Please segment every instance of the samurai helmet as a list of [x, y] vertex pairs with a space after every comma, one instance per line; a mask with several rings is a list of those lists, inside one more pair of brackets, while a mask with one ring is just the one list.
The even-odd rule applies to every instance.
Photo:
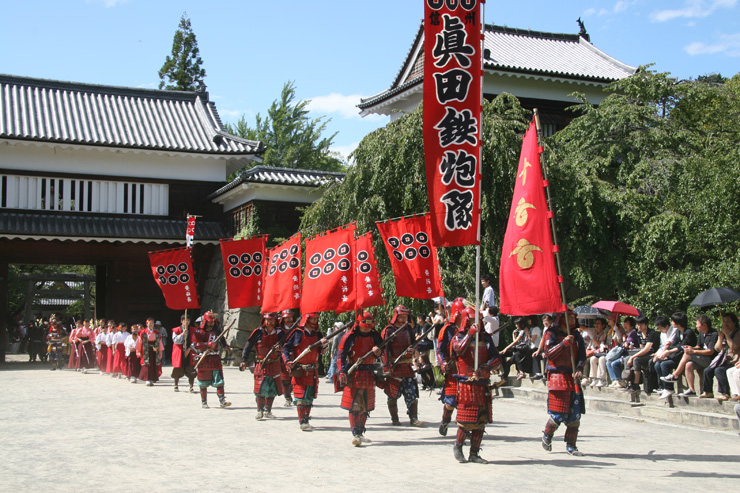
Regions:
[[466, 307], [465, 303], [465, 299], [461, 297], [457, 297], [453, 302], [451, 306], [449, 322], [454, 323], [459, 322], [458, 317], [465, 308]]
[[273, 312], [266, 312], [262, 314], [262, 316], [261, 325], [265, 326], [265, 321], [268, 320], [274, 320], [276, 324], [277, 322], [277, 317], [275, 313]]
[[408, 315], [406, 316], [410, 318], [411, 312], [408, 308], [402, 305], [399, 305], [394, 309], [393, 314], [390, 323], [395, 325], [398, 315]]
[[[318, 320], [319, 314], [315, 312], [310, 312], [312, 313], [307, 313], [303, 314], [299, 323], [299, 327], [305, 327], [309, 324], [309, 328], [314, 329], [318, 326]], [[310, 324], [308, 320], [312, 318], [316, 319], [316, 321]]]
[[294, 320], [295, 316], [291, 309], [288, 309], [281, 311], [279, 317], [281, 322], [282, 322], [282, 320], [288, 317], [293, 318]]
[[208, 322], [214, 322], [214, 323], [218, 320], [218, 316], [217, 313], [216, 313], [211, 310], [209, 310], [204, 313], [201, 318], [201, 328], [205, 328], [206, 327]]
[[357, 324], [360, 328], [369, 329], [374, 329], [376, 324], [375, 325], [375, 320], [373, 315], [370, 311], [364, 310], [359, 314], [358, 313], [356, 320]]
[[475, 320], [476, 313], [474, 309], [470, 307], [467, 307], [462, 310], [460, 314], [461, 318], [460, 319], [459, 330], [462, 331], [470, 327]]

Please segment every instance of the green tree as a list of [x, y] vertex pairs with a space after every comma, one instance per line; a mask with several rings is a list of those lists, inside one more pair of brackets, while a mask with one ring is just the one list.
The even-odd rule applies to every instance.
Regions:
[[203, 82], [207, 72], [202, 67], [203, 62], [199, 55], [199, 50], [196, 36], [191, 27], [191, 22], [186, 13], [182, 14], [179, 26], [174, 36], [171, 55], [167, 56], [165, 61], [158, 73], [160, 80], [159, 89], [190, 91], [195, 91]]
[[336, 132], [328, 137], [323, 137], [328, 121], [323, 117], [312, 119], [308, 116], [307, 107], [310, 101], [295, 101], [295, 87], [291, 81], [283, 86], [280, 99], [273, 101], [264, 118], [258, 113], [254, 127], [250, 127], [243, 115], [235, 125], [226, 125], [227, 131], [242, 138], [263, 141], [267, 148], [263, 156], [263, 166], [331, 171], [345, 171], [341, 158], [330, 150]]
[[737, 145], [740, 135], [736, 122], [740, 116], [740, 77], [736, 76], [723, 84], [717, 84], [714, 78], [676, 82], [664, 74], [655, 73], [643, 67], [634, 76], [612, 84], [609, 96], [597, 107], [585, 103], [578, 108], [585, 113], [549, 141], [553, 151], [551, 181], [557, 201], [558, 222], [566, 275], [583, 293], [610, 299], [617, 298], [632, 302], [650, 314], [686, 310], [692, 298], [702, 290], [719, 285], [740, 286], [740, 239], [735, 232], [740, 215], [739, 153]]
[[[305, 235], [314, 234], [356, 220], [358, 231], [375, 230], [375, 221], [428, 211], [424, 158], [422, 120], [422, 108], [418, 109], [366, 136], [352, 155], [355, 164], [349, 168], [344, 181], [327, 185], [323, 196], [309, 207], [303, 217], [301, 229]], [[506, 94], [484, 103], [482, 119], [483, 164], [483, 181], [481, 185], [483, 201], [482, 236], [482, 270], [497, 274], [503, 236], [510, 205], [522, 136], [531, 115], [521, 107], [517, 99]], [[439, 255], [443, 271], [443, 281], [447, 295], [451, 297], [463, 296], [473, 298], [475, 290], [475, 247], [454, 247], [440, 250]], [[385, 250], [376, 233], [375, 246], [387, 302], [390, 306], [400, 301], [418, 313], [429, 311], [429, 306], [420, 300], [396, 299], [393, 275]]]

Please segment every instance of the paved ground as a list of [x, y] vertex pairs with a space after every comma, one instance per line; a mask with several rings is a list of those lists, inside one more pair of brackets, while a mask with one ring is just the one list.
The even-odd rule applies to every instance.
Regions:
[[[441, 409], [436, 395], [423, 394], [420, 404], [420, 418], [430, 423], [422, 429], [392, 428], [384, 400], [368, 421], [367, 437], [374, 441], [360, 448], [352, 447], [346, 412], [339, 408], [339, 396], [323, 383], [313, 414], [314, 433], [300, 432], [294, 410], [276, 406], [277, 421], [256, 421], [251, 374], [229, 368], [225, 373], [227, 395], [234, 405], [227, 409], [201, 409], [199, 395], [173, 392], [169, 377], [151, 388], [104, 376], [66, 371], [51, 372], [40, 365], [9, 363], [0, 367], [0, 491], [227, 491], [397, 491], [406, 485], [417, 491], [516, 491], [566, 490], [565, 486], [547, 487], [548, 477], [570, 486], [576, 491], [684, 490], [689, 491], [728, 489], [740, 478], [740, 440], [736, 433], [704, 431], [591, 414], [583, 418], [579, 448], [588, 455], [579, 459], [566, 455], [560, 429], [551, 454], [541, 450], [540, 436], [546, 417], [543, 405], [522, 400], [498, 399], [494, 400], [494, 424], [488, 427], [481, 454], [491, 465], [459, 464], [452, 458], [453, 428], [447, 438], [436, 432]], [[215, 393], [209, 394], [211, 404], [217, 404]]]

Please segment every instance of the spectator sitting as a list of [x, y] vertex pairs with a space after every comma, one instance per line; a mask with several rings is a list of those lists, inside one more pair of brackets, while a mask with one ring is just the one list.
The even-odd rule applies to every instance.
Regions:
[[655, 322], [656, 327], [660, 334], [660, 345], [658, 349], [653, 355], [649, 362], [648, 371], [646, 378], [646, 384], [651, 390], [656, 389], [663, 391], [665, 390], [665, 382], [658, 380], [658, 376], [656, 368], [657, 362], [664, 360], [667, 356], [666, 351], [675, 345], [679, 336], [678, 330], [671, 325], [667, 316], [657, 316]]
[[[740, 348], [735, 345], [737, 341], [736, 337], [732, 337], [733, 342], [732, 350], [734, 354], [734, 366], [732, 366], [726, 370], [726, 375], [730, 389], [731, 396], [730, 401], [740, 401]], [[718, 379], [720, 378], [718, 374]]]
[[529, 332], [529, 344], [532, 355], [532, 366], [530, 376], [534, 379], [538, 379], [542, 377], [541, 360], [537, 351], [542, 340], [542, 330], [537, 324], [537, 318], [533, 316], [529, 320], [530, 325]]
[[[578, 331], [584, 341], [585, 347], [588, 348], [591, 342], [591, 330], [587, 327], [586, 323], [586, 319], [578, 318]], [[583, 371], [583, 377], [580, 382], [582, 386], [586, 386], [590, 384], [590, 380], [588, 377], [590, 370], [590, 362], [588, 349], [586, 353], [586, 358]]]
[[[646, 316], [641, 316], [636, 319], [639, 339], [639, 351], [627, 358], [626, 366], [630, 371], [628, 379], [628, 384], [625, 390], [629, 392], [636, 393], [640, 393], [640, 384], [643, 379], [643, 371], [648, 370], [648, 363], [660, 345], [660, 333], [648, 327], [648, 320]], [[646, 386], [646, 391], [649, 395], [653, 390]]]
[[607, 318], [607, 322], [609, 327], [608, 331], [608, 335], [611, 339], [612, 347], [618, 346], [623, 344], [626, 335], [625, 330], [618, 322], [618, 315], [614, 314]]
[[611, 355], [607, 355], [607, 371], [612, 382], [611, 387], [623, 387], [627, 384], [622, 378], [622, 372], [624, 368], [624, 364], [627, 355], [631, 352], [634, 354], [639, 351], [639, 338], [635, 324], [635, 319], [632, 317], [626, 317], [623, 324], [624, 332], [627, 334], [620, 346], [623, 351], [613, 359], [608, 358]]
[[715, 354], [714, 348], [716, 344], [718, 336], [717, 331], [711, 328], [711, 321], [707, 315], [700, 315], [696, 320], [696, 327], [699, 333], [696, 346], [683, 346], [684, 354], [676, 369], [670, 374], [660, 379], [665, 382], [672, 383], [677, 381], [685, 370], [687, 383], [689, 390], [682, 394], [686, 397], [692, 397], [696, 396], [694, 384], [694, 375], [693, 370], [702, 371], [710, 365]]
[[712, 385], [713, 377], [717, 376], [717, 387], [718, 395], [717, 400], [721, 402], [730, 399], [730, 390], [727, 375], [728, 371], [735, 366], [740, 348], [740, 330], [738, 330], [738, 318], [734, 313], [728, 312], [723, 315], [722, 320], [722, 327], [718, 334], [717, 342], [714, 349], [719, 353], [710, 366], [704, 371], [703, 394], [712, 394]]
[[675, 329], [674, 336], [662, 349], [661, 357], [655, 361], [655, 369], [656, 373], [659, 378], [659, 385], [662, 390], [659, 398], [666, 399], [674, 393], [674, 383], [667, 381], [663, 378], [670, 374], [673, 370], [677, 368], [684, 353], [683, 347], [696, 345], [697, 340], [695, 332], [687, 327], [687, 318], [685, 312], [676, 312], [671, 317], [671, 325]]
[[517, 380], [521, 380], [531, 369], [531, 365], [532, 361], [531, 356], [532, 352], [529, 345], [529, 333], [526, 318], [519, 318], [515, 320], [516, 329], [513, 333], [513, 341], [499, 354], [504, 357], [502, 365], [503, 370], [502, 375], [504, 381], [509, 375], [511, 363], [514, 363], [518, 371]]
[[587, 356], [590, 360], [590, 386], [599, 388], [605, 386], [607, 382], [606, 355], [608, 350], [611, 346], [611, 339], [606, 329], [607, 325], [606, 319], [598, 317], [595, 321], [595, 328], [591, 335], [589, 344], [587, 347]]

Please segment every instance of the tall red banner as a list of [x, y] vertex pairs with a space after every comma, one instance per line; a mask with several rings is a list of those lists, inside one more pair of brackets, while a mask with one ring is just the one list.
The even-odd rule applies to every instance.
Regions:
[[301, 300], [301, 235], [298, 233], [278, 246], [269, 250], [266, 268], [267, 269], [263, 276], [264, 296], [261, 309], [262, 313], [273, 312], [300, 307]]
[[437, 251], [430, 236], [430, 214], [402, 219], [395, 221], [380, 222], [376, 223], [389, 256], [396, 283], [396, 296], [429, 299], [442, 295], [442, 289], [439, 275]]
[[500, 313], [511, 315], [529, 315], [564, 311], [555, 263], [550, 217], [545, 194], [545, 187], [540, 160], [540, 150], [537, 141], [535, 125], [532, 121], [524, 137], [510, 213], [504, 240], [500, 268]]
[[195, 231], [196, 216], [187, 215], [186, 241], [186, 248], [192, 248]]
[[385, 304], [382, 294], [382, 289], [373, 244], [372, 231], [362, 235], [355, 240], [356, 276], [356, 309], [371, 307]]
[[425, 40], [424, 48], [423, 123], [424, 148], [432, 237], [437, 247], [479, 244], [481, 163], [480, 140], [480, 125], [482, 98], [482, 13], [481, 0], [425, 0], [424, 32]]
[[229, 309], [258, 306], [262, 306], [263, 296], [263, 273], [265, 266], [266, 246], [267, 236], [259, 236], [254, 238], [236, 240], [228, 239], [221, 239], [220, 244], [228, 294], [228, 305]]
[[333, 311], [340, 313], [354, 310], [356, 301], [355, 292], [354, 259], [353, 249], [356, 224], [352, 223], [322, 236], [314, 236], [306, 241], [306, 270], [303, 288], [303, 297], [301, 303], [301, 312], [306, 313], [324, 311]]
[[149, 252], [150, 264], [154, 279], [162, 291], [167, 307], [174, 310], [180, 310], [191, 309], [200, 307], [197, 294], [197, 289], [191, 255], [191, 250], [187, 248], [179, 248], [154, 252]]

